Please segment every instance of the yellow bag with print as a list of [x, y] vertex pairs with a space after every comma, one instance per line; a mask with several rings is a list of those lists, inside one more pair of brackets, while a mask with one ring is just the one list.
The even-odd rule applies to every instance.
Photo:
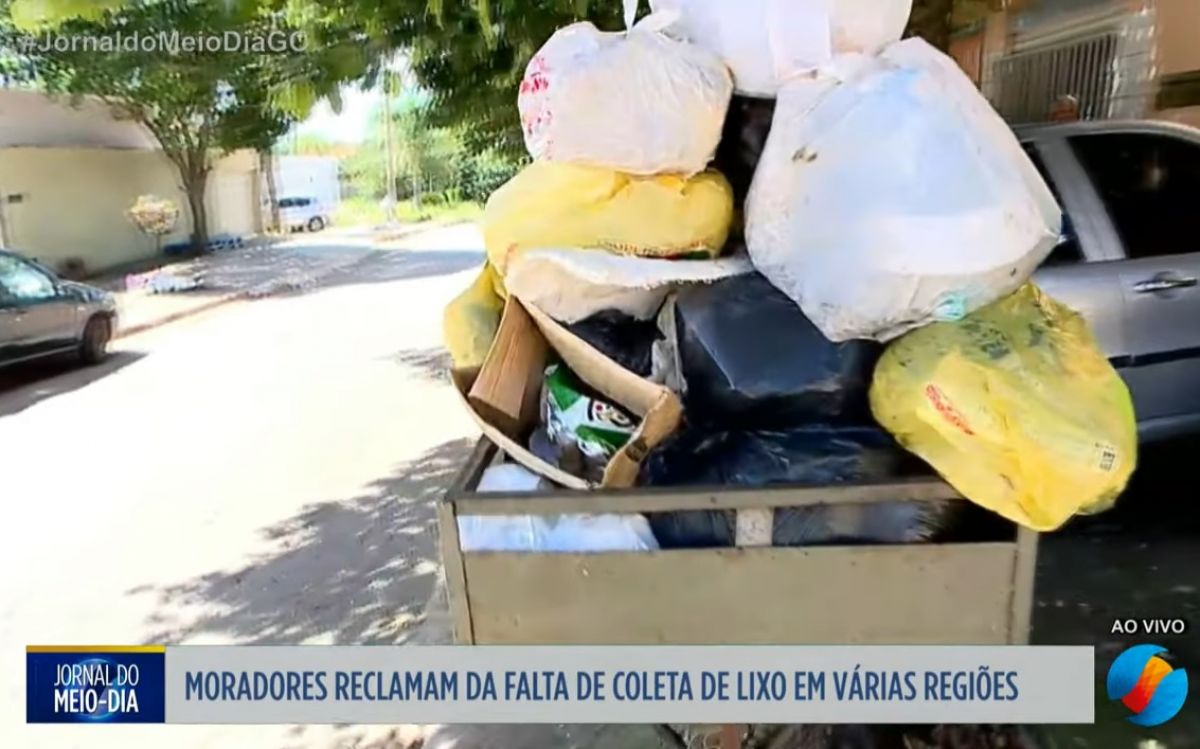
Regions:
[[905, 447], [928, 462], [965, 497], [1021, 525], [1040, 531], [1054, 530], [1075, 514], [1107, 510], [1125, 487], [1136, 464], [1137, 439], [1133, 407], [1128, 389], [1096, 344], [1082, 317], [1028, 284], [1015, 293], [953, 323], [935, 323], [901, 337], [887, 348], [875, 372], [870, 398], [873, 415]]
[[472, 285], [448, 304], [444, 312], [443, 323], [443, 336], [445, 344], [449, 351], [454, 369], [476, 368], [481, 366], [489, 350], [498, 328], [504, 304], [500, 293], [503, 289], [499, 278], [491, 264], [485, 264], [481, 272]]
[[688, 179], [677, 175], [635, 176], [603, 168], [566, 163], [540, 161], [532, 163], [489, 197], [483, 220], [483, 234], [489, 260], [502, 277], [514, 252], [531, 248], [572, 249], [604, 249], [617, 254], [664, 258], [713, 257], [719, 255], [727, 237], [733, 213], [732, 190], [723, 176], [711, 169]]

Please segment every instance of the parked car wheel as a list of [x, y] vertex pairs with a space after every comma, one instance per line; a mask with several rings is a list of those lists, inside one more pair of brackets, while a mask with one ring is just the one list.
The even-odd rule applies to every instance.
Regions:
[[307, 229], [311, 232], [318, 232], [324, 229], [326, 225], [324, 218], [317, 216], [313, 216], [307, 223]]
[[110, 321], [104, 317], [97, 316], [90, 319], [84, 330], [79, 350], [79, 357], [84, 364], [95, 364], [101, 362], [108, 356], [108, 345], [111, 339], [112, 333]]

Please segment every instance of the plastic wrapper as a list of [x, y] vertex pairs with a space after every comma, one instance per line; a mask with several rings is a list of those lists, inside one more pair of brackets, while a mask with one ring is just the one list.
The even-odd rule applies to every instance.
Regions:
[[650, 377], [652, 370], [652, 346], [659, 336], [656, 320], [638, 320], [619, 312], [607, 310], [568, 326], [568, 330], [626, 369], [643, 377]]
[[[639, 483], [648, 486], [710, 486], [829, 485], [851, 482], [889, 479], [912, 472], [914, 468], [893, 440], [882, 430], [867, 427], [849, 428], [810, 426], [787, 430], [709, 432], [692, 428], [651, 452], [644, 464]], [[830, 505], [776, 509], [772, 538], [775, 546], [798, 546], [861, 543], [901, 544], [925, 541], [947, 527], [953, 516], [949, 502], [924, 503], [899, 501], [868, 504]], [[734, 546], [737, 520], [733, 511], [696, 511], [652, 514], [647, 517], [662, 548], [706, 548]]]
[[929, 463], [966, 498], [1017, 523], [1039, 531], [1055, 530], [1074, 514], [1098, 512], [1113, 505], [1135, 469], [1137, 449], [1136, 421], [1129, 391], [1094, 340], [1083, 318], [1029, 284], [1010, 296], [980, 310], [957, 323], [938, 323], [906, 335], [889, 346], [877, 367], [869, 399], [876, 419], [904, 446]]
[[830, 342], [805, 316], [795, 303], [756, 272], [706, 285], [688, 288], [678, 293], [675, 312], [679, 353], [686, 389], [684, 401], [690, 421], [724, 427], [764, 428], [792, 426], [812, 420], [821, 423], [871, 424], [867, 395], [874, 367], [883, 347], [870, 341]]
[[1018, 289], [1042, 262], [1059, 240], [1062, 213], [1049, 189], [1014, 134], [955, 62], [918, 38], [891, 45], [876, 57], [839, 56], [821, 76], [789, 81], [779, 93], [773, 124], [745, 206], [747, 247], [757, 269], [800, 305], [812, 322], [832, 341], [866, 338], [887, 341], [934, 321], [953, 321]]
[[732, 71], [736, 90], [748, 96], [773, 97], [784, 82], [827, 62], [832, 55], [848, 53], [874, 54], [886, 45], [901, 38], [911, 12], [912, 0], [718, 0], [650, 0], [654, 11], [677, 12], [679, 17], [668, 27], [668, 32], [694, 42], [720, 56]]
[[[645, 518], [640, 515], [576, 515], [551, 516], [531, 515], [497, 516], [458, 516], [458, 523], [461, 549], [466, 552], [490, 551], [525, 552], [595, 552], [652, 550], [659, 548]], [[484, 472], [476, 491], [482, 494], [494, 492], [521, 493], [549, 489], [550, 485], [538, 475], [516, 464], [501, 464], [489, 468]]]
[[488, 258], [502, 277], [506, 274], [509, 263], [518, 253], [530, 249], [603, 249], [615, 254], [662, 258], [705, 258], [719, 256], [727, 238], [733, 210], [731, 189], [722, 175], [710, 170], [690, 178], [674, 175], [638, 177], [609, 169], [557, 162], [535, 161], [489, 196], [481, 225]]
[[530, 448], [534, 454], [572, 474], [590, 481], [599, 482], [610, 459], [630, 438], [637, 429], [637, 421], [621, 408], [594, 394], [563, 365], [555, 363], [546, 369], [541, 408], [544, 430], [535, 430]]

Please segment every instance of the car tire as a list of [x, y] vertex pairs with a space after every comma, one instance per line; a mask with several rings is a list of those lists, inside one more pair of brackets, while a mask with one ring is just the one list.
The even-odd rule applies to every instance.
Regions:
[[324, 218], [317, 216], [313, 216], [307, 223], [307, 230], [314, 233], [324, 229], [326, 225]]
[[112, 337], [111, 322], [106, 318], [99, 315], [90, 319], [85, 327], [79, 347], [79, 358], [83, 364], [90, 365], [102, 362], [108, 356], [108, 345]]

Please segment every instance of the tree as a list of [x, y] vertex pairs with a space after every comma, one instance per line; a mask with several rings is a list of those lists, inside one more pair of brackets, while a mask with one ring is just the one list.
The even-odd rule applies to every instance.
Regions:
[[[590, 20], [603, 30], [623, 29], [621, 2], [578, 0], [394, 0], [386, 4], [371, 0], [291, 0], [293, 8], [306, 3], [312, 6], [304, 17], [305, 28], [320, 28], [327, 39], [368, 37], [385, 48], [404, 49], [417, 84], [432, 95], [432, 115], [438, 124], [465, 126], [464, 134], [473, 150], [494, 149], [512, 156], [524, 152], [516, 105], [516, 91], [528, 60], [556, 29], [579, 20]], [[983, 0], [915, 0], [910, 33], [923, 36], [943, 50], [948, 46], [955, 4], [987, 2]]]
[[[202, 252], [208, 247], [208, 224], [204, 196], [215, 155], [241, 148], [268, 149], [296, 118], [271, 102], [270, 95], [286, 77], [286, 56], [245, 45], [231, 49], [209, 44], [182, 45], [174, 52], [116, 43], [100, 48], [72, 45], [42, 47], [23, 53], [37, 80], [48, 92], [76, 98], [92, 94], [106, 102], [117, 117], [131, 119], [147, 127], [177, 170], [192, 220], [192, 250]], [[65, 37], [115, 40], [117, 34], [151, 36], [161, 32], [178, 32], [179, 39], [223, 38], [227, 31], [244, 39], [263, 39], [282, 30], [280, 18], [259, 8], [189, 0], [166, 0], [134, 4], [91, 18], [74, 18], [63, 22], [56, 32]], [[2, 17], [11, 34], [17, 17], [9, 12]]]
[[[430, 116], [437, 125], [461, 127], [468, 148], [475, 152], [488, 151], [512, 158], [524, 153], [515, 100], [517, 88], [529, 59], [557, 28], [582, 20], [590, 20], [603, 30], [620, 30], [623, 26], [621, 2], [586, 0], [393, 0], [384, 4], [374, 0], [230, 0], [285, 14], [289, 21], [305, 31], [310, 40], [316, 40], [324, 56], [320, 65], [310, 65], [290, 89], [295, 111], [302, 111], [330, 81], [363, 78], [368, 85], [386, 69], [382, 62], [395, 50], [403, 50], [418, 87], [431, 95]], [[909, 33], [923, 36], [943, 50], [948, 46], [956, 4], [987, 4], [989, 0], [915, 0]], [[71, 6], [81, 0], [16, 0], [42, 6]], [[134, 2], [138, 0], [104, 0], [108, 2]]]

